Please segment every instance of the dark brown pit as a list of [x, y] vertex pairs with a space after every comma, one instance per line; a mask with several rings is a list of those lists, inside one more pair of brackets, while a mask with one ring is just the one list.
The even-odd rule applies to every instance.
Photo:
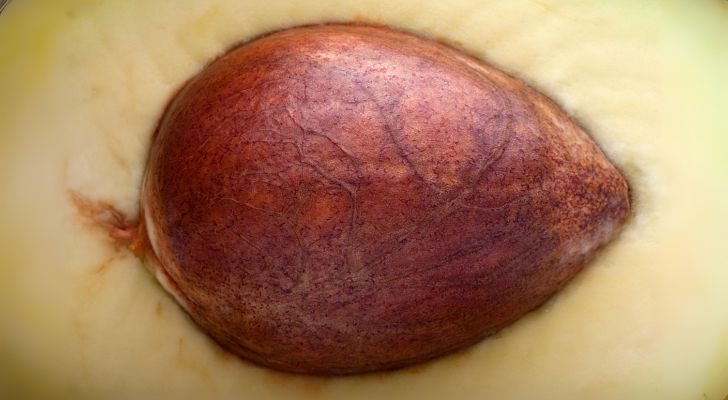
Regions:
[[164, 114], [152, 147], [143, 192], [143, 210], [157, 275], [203, 330], [236, 355], [279, 370], [319, 374], [346, 374], [402, 367], [465, 347], [507, 326], [554, 295], [618, 232], [630, 210], [627, 182], [583, 130], [545, 96], [491, 66], [443, 44], [381, 27], [350, 25], [325, 25], [287, 29], [244, 44], [213, 62], [183, 88]]

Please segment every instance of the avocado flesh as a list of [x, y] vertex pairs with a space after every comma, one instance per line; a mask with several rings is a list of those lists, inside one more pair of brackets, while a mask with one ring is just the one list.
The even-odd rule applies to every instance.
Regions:
[[[0, 398], [254, 398], [258, 399], [415, 398], [590, 399], [722, 399], [728, 392], [728, 253], [726, 249], [728, 189], [728, 124], [722, 113], [728, 102], [728, 7], [724, 2], [618, 1], [607, 4], [554, 1], [355, 2], [252, 1], [221, 0], [212, 2], [180, 1], [173, 7], [160, 1], [98, 2], [74, 1], [12, 2], [0, 19], [0, 144]], [[624, 234], [551, 303], [497, 335], [466, 351], [413, 368], [388, 373], [327, 379], [286, 375], [255, 366], [225, 354], [189, 321], [183, 312], [132, 255], [114, 250], [98, 231], [91, 230], [79, 220], [68, 198], [68, 189], [110, 203], [131, 216], [137, 211], [139, 186], [151, 132], [173, 91], [214, 57], [236, 43], [278, 28], [334, 20], [379, 23], [431, 36], [461, 47], [524, 79], [554, 99], [581, 122], [630, 180], [634, 198], [634, 217]]]

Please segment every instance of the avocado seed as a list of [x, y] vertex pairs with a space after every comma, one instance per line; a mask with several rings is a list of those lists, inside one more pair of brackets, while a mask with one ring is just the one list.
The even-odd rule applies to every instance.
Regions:
[[587, 134], [554, 103], [527, 85], [480, 60], [435, 41], [381, 27], [335, 24], [284, 29], [236, 47], [206, 67], [175, 96], [162, 118], [153, 141], [142, 193], [144, 224], [151, 247], [148, 252], [159, 279], [203, 330], [231, 352], [266, 366], [292, 372], [323, 374], [358, 373], [406, 366], [468, 346], [510, 324], [554, 295], [617, 233], [630, 212], [628, 183]]

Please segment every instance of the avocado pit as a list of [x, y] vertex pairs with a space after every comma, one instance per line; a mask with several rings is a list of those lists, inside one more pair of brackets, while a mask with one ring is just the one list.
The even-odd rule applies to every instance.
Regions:
[[159, 278], [200, 327], [224, 347], [242, 357], [273, 368], [299, 373], [336, 374], [367, 372], [414, 364], [470, 345], [508, 325], [547, 300], [578, 273], [599, 248], [614, 238], [630, 212], [628, 183], [584, 131], [550, 100], [517, 79], [483, 62], [437, 42], [382, 27], [334, 24], [286, 29], [243, 44], [211, 63], [176, 95], [161, 120], [153, 142], [142, 191], [143, 226], [150, 244], [148, 255]]

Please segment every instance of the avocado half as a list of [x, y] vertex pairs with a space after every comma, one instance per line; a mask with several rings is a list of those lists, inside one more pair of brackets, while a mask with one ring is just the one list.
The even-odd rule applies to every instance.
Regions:
[[[723, 114], [728, 102], [728, 5], [724, 2], [639, 1], [587, 2], [533, 0], [501, 1], [295, 1], [101, 1], [12, 1], [0, 18], [0, 398], [146, 399], [164, 398], [347, 399], [391, 398], [602, 399], [723, 399], [728, 393], [728, 251], [728, 160], [728, 122]], [[198, 329], [130, 252], [115, 246], [80, 217], [69, 196], [70, 191], [109, 205], [133, 219], [138, 212], [139, 192], [152, 132], [169, 99], [191, 76], [235, 44], [281, 28], [327, 22], [360, 22], [383, 25], [437, 39], [490, 62], [548, 95], [584, 127], [631, 182], [633, 215], [620, 238], [610, 246], [571, 285], [543, 307], [507, 329], [467, 350], [407, 369], [341, 378], [318, 378], [274, 372], [230, 356]]]

